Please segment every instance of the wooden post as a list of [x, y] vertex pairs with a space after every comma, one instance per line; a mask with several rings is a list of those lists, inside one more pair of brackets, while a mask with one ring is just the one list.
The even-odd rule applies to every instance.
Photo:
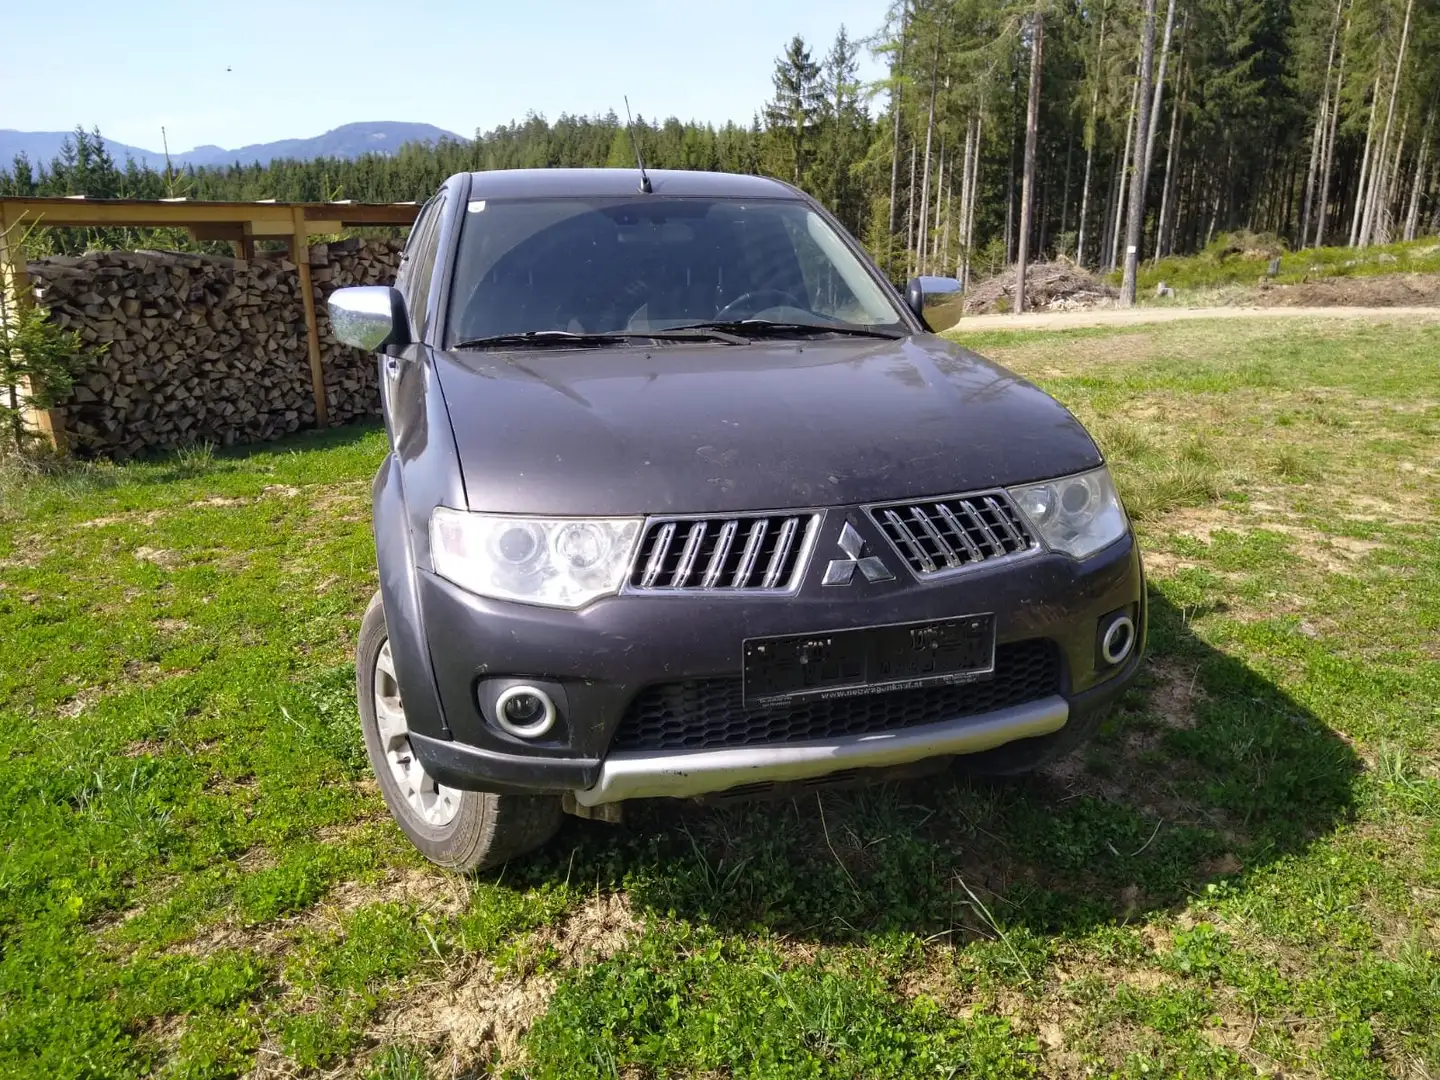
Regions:
[[293, 212], [293, 229], [291, 247], [291, 258], [296, 263], [306, 323], [307, 344], [316, 409], [317, 427], [328, 427], [328, 410], [321, 357], [317, 320], [309, 261], [308, 228], [303, 207], [294, 207]]
[[[33, 303], [32, 285], [28, 276], [21, 240], [23, 233], [19, 214], [0, 208], [0, 316], [6, 319], [17, 318], [21, 306]], [[26, 404], [26, 422], [32, 427], [56, 450], [63, 452], [66, 447], [62, 412], [57, 409], [39, 409], [28, 405], [30, 388], [27, 380], [15, 388]], [[9, 387], [0, 387], [0, 392], [8, 393]]]

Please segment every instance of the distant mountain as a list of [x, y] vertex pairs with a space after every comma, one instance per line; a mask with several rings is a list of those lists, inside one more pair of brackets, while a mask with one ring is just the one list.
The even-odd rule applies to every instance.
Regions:
[[[414, 142], [435, 142], [443, 138], [457, 140], [462, 137], [429, 124], [398, 122], [366, 122], [347, 124], [312, 138], [283, 140], [228, 149], [213, 145], [204, 145], [170, 156], [175, 165], [212, 166], [216, 165], [266, 163], [277, 158], [308, 160], [319, 157], [354, 158], [366, 153], [394, 154], [404, 144]], [[0, 128], [0, 169], [8, 169], [13, 158], [23, 151], [33, 163], [47, 163], [59, 154], [68, 132], [24, 132]], [[120, 166], [129, 157], [157, 168], [164, 166], [164, 154], [107, 140], [106, 148]]]

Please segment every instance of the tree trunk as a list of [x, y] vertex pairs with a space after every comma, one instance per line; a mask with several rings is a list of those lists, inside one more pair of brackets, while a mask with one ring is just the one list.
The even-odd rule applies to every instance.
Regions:
[[1419, 217], [1420, 199], [1427, 173], [1428, 155], [1435, 116], [1433, 107], [1428, 116], [1418, 152], [1407, 212], [1402, 237], [1405, 242], [1413, 241], [1416, 237]]
[[1378, 112], [1378, 101], [1380, 89], [1381, 73], [1377, 70], [1375, 83], [1372, 93], [1372, 103], [1370, 119], [1367, 124], [1367, 134], [1363, 152], [1354, 212], [1348, 246], [1355, 247], [1359, 238], [1361, 220], [1364, 213], [1365, 195], [1370, 162], [1375, 123]]
[[1188, 87], [1186, 79], [1186, 69], [1183, 65], [1176, 77], [1180, 92], [1172, 107], [1172, 118], [1167, 147], [1167, 157], [1162, 188], [1161, 207], [1157, 225], [1153, 259], [1157, 262], [1168, 252], [1166, 229], [1172, 199], [1172, 179], [1176, 160], [1179, 129], [1179, 118], [1186, 102]]
[[1335, 85], [1334, 104], [1330, 112], [1316, 217], [1315, 247], [1323, 246], [1327, 222], [1327, 213], [1338, 121], [1346, 60], [1344, 38], [1348, 38], [1350, 20], [1347, 16], [1345, 31], [1340, 50], [1340, 62]]
[[973, 122], [973, 117], [966, 116], [966, 140], [962, 165], [962, 182], [957, 237], [959, 249], [955, 276], [961, 283], [963, 289], [965, 282], [964, 266], [968, 259], [969, 240], [967, 226], [971, 193], [972, 175]]
[[972, 259], [975, 217], [977, 212], [981, 158], [983, 123], [983, 113], [977, 115], [975, 122], [975, 135], [974, 164], [972, 168], [971, 189], [965, 227], [966, 237], [965, 261], [962, 282], [968, 289]]
[[1022, 189], [1015, 301], [1015, 312], [1022, 313], [1025, 309], [1025, 278], [1029, 251], [1035, 176], [1044, 22], [1043, 12], [1037, 11], [1033, 16], [1032, 33], [1033, 37], [1028, 96]]
[[1066, 164], [1062, 192], [1059, 237], [1059, 244], [1066, 244], [1065, 237], [1068, 226], [1068, 205], [1070, 194], [1072, 173], [1074, 134], [1072, 129], [1067, 140], [1067, 147]]
[[[1149, 153], [1154, 149], [1149, 134], [1152, 112], [1142, 108], [1138, 112], [1135, 145], [1135, 165], [1129, 197], [1129, 215], [1126, 232], [1126, 247], [1120, 301], [1121, 306], [1130, 307], [1135, 305], [1137, 287], [1139, 250], [1144, 222]], [[1139, 76], [1138, 98], [1142, 103], [1150, 100], [1151, 92], [1150, 82], [1154, 48], [1156, 0], [1145, 0], [1142, 24], [1142, 49]]]
[[907, 241], [906, 274], [907, 279], [914, 276], [914, 243], [915, 237], [914, 230], [915, 190], [918, 149], [918, 141], [912, 141], [911, 150], [909, 193], [907, 208]]
[[928, 216], [933, 137], [934, 132], [936, 103], [938, 87], [938, 67], [940, 55], [940, 35], [937, 34], [931, 73], [930, 96], [926, 132], [924, 159], [922, 174], [920, 216], [916, 250], [917, 265], [924, 273], [928, 233]]
[[1006, 192], [1005, 255], [1005, 263], [1007, 267], [1014, 262], [1014, 219], [1016, 158], [1015, 154], [1017, 122], [1017, 112], [1012, 103], [1011, 116], [1009, 171]]
[[1108, 5], [1103, 5], [1098, 38], [1094, 81], [1089, 120], [1086, 132], [1086, 159], [1083, 182], [1076, 254], [1076, 265], [1084, 265], [1085, 244], [1093, 161], [1096, 143], [1098, 139], [1098, 106]]
[[900, 46], [898, 62], [892, 74], [896, 82], [892, 97], [893, 125], [892, 142], [892, 164], [888, 212], [887, 243], [892, 250], [887, 251], [887, 269], [892, 272], [893, 244], [898, 219], [897, 208], [902, 104], [904, 59], [908, 33], [908, 0], [902, 6], [900, 30]]
[[1408, 0], [1400, 47], [1397, 56], [1387, 111], [1384, 131], [1376, 158], [1376, 165], [1371, 178], [1371, 193], [1361, 228], [1360, 247], [1368, 246], [1385, 195], [1387, 178], [1385, 174], [1397, 95], [1405, 60], [1411, 17], [1413, 12], [1414, 0]]
[[939, 255], [935, 265], [942, 271], [949, 262], [952, 219], [954, 212], [953, 189], [953, 180], [954, 166], [952, 161], [949, 177], [946, 181], [944, 226]]
[[930, 246], [926, 272], [934, 274], [938, 257], [939, 228], [945, 179], [946, 147], [942, 136], [936, 180], [934, 208], [930, 233]]
[[[1315, 187], [1323, 154], [1322, 146], [1325, 137], [1329, 107], [1330, 74], [1333, 69], [1338, 40], [1341, 14], [1345, 0], [1337, 0], [1332, 23], [1331, 39], [1325, 72], [1325, 79], [1317, 112], [1309, 165], [1304, 192], [1300, 237], [1300, 248], [1304, 247], [1309, 234], [1309, 226], [1314, 200]], [[1339, 103], [1337, 92], [1336, 108]]]
[[1389, 180], [1385, 191], [1380, 198], [1380, 202], [1372, 228], [1372, 243], [1383, 244], [1391, 242], [1393, 237], [1394, 209], [1399, 199], [1399, 189], [1401, 180], [1403, 157], [1408, 128], [1408, 109], [1402, 120], [1392, 164], [1388, 171]]
[[1152, 167], [1158, 128], [1160, 124], [1162, 104], [1168, 57], [1171, 45], [1176, 4], [1176, 0], [1169, 0], [1163, 36], [1163, 42], [1158, 64], [1148, 127], [1148, 137], [1145, 144], [1144, 167], [1148, 183], [1148, 177]]
[[[1137, 70], [1127, 125], [1124, 149], [1120, 162], [1120, 179], [1116, 193], [1116, 202], [1109, 257], [1106, 270], [1114, 270], [1119, 262], [1120, 237], [1124, 231], [1126, 184], [1132, 162], [1132, 148], [1134, 140], [1134, 132], [1141, 81]], [[1153, 0], [1144, 0], [1148, 7], [1153, 12]]]

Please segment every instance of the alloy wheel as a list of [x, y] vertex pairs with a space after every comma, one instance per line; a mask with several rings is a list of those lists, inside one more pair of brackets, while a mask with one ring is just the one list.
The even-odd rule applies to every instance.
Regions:
[[461, 792], [457, 789], [443, 785], [427, 773], [411, 745], [408, 726], [388, 639], [382, 646], [376, 660], [374, 684], [374, 704], [381, 747], [396, 785], [412, 811], [422, 820], [433, 827], [443, 827], [453, 820], [459, 809]]

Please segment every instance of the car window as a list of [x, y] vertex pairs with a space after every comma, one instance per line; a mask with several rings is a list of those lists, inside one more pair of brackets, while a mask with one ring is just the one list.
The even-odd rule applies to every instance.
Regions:
[[777, 321], [900, 327], [901, 315], [863, 263], [822, 216], [801, 200], [758, 201], [650, 198], [473, 201], [466, 207], [452, 295], [449, 337], [451, 341], [539, 330], [586, 332], [657, 329], [719, 319], [762, 318]]
[[433, 198], [422, 206], [410, 230], [396, 275], [395, 285], [405, 297], [409, 306], [413, 297], [412, 291], [418, 252], [422, 245], [422, 239], [433, 217], [433, 209], [437, 200]]

